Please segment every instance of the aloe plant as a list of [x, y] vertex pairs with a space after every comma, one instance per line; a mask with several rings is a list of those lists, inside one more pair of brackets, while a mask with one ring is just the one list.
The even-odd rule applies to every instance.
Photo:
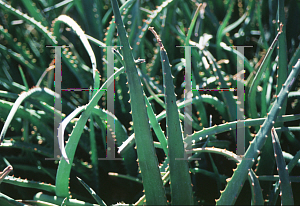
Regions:
[[[157, 0], [152, 1], [130, 0], [98, 0], [29, 0], [15, 1], [0, 0], [0, 129], [1, 170], [0, 175], [0, 205], [209, 205], [278, 205], [300, 205], [299, 192], [300, 141], [298, 137], [300, 116], [299, 89], [300, 54], [299, 17], [300, 4], [296, 1], [266, 1], [242, 0], [219, 1], [207, 0], [203, 1]], [[64, 45], [61, 49], [62, 60], [61, 68], [56, 68], [53, 46]], [[245, 87], [244, 108], [240, 108], [236, 90], [238, 84]], [[241, 138], [245, 139], [245, 155], [236, 155], [237, 143]], [[55, 74], [62, 74], [61, 93], [55, 92]], [[62, 111], [56, 111], [54, 99], [61, 98]], [[107, 105], [109, 96], [114, 96], [114, 113], [109, 109], [111, 105]], [[235, 132], [242, 125], [246, 131], [242, 138]], [[56, 130], [63, 137], [57, 146], [55, 140]], [[60, 126], [55, 129], [54, 116], [61, 118]], [[191, 124], [192, 132], [184, 130], [187, 119]], [[244, 76], [237, 72], [237, 67], [244, 64]], [[243, 53], [235, 49], [233, 45], [246, 46]], [[58, 146], [62, 156], [53, 157]], [[192, 97], [187, 99], [184, 91], [191, 91]], [[186, 108], [193, 108], [188, 115]], [[245, 115], [244, 121], [236, 120]], [[110, 94], [109, 88], [113, 88], [114, 93]], [[113, 141], [115, 148], [108, 144]], [[115, 159], [109, 158], [113, 152]]]

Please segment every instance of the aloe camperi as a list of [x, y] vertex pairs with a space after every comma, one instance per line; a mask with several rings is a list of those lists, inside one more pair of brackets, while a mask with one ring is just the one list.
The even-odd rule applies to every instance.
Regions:
[[[230, 0], [225, 1], [141, 0], [20, 0], [0, 0], [0, 129], [1, 168], [0, 177], [0, 205], [209, 205], [251, 205], [299, 205], [300, 150], [299, 127], [300, 119], [299, 86], [300, 56], [299, 23], [300, 3], [295, 0], [278, 1]], [[55, 146], [54, 135], [57, 130], [62, 137], [59, 142], [62, 156], [54, 157]], [[62, 68], [55, 68], [55, 46], [61, 45]], [[55, 92], [55, 75], [62, 74], [61, 94]], [[237, 155], [238, 140], [245, 139], [245, 155]], [[238, 103], [244, 97], [239, 97], [238, 85], [245, 85], [244, 104]], [[55, 100], [61, 98], [62, 112], [55, 109]], [[54, 128], [54, 115], [61, 118], [60, 127]], [[246, 134], [242, 137], [235, 132], [241, 124]], [[234, 46], [245, 46], [244, 54]], [[237, 67], [243, 64], [246, 70], [238, 72]], [[114, 101], [114, 111], [110, 111], [111, 106], [108, 100]], [[115, 148], [111, 148], [108, 141], [115, 143]], [[112, 160], [109, 151], [116, 156]], [[191, 131], [185, 127], [189, 123]]]

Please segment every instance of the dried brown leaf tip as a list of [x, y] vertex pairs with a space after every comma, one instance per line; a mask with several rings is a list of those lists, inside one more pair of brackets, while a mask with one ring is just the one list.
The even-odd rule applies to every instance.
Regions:
[[150, 30], [154, 35], [157, 40], [157, 42], [158, 42], [161, 49], [162, 50], [164, 50], [164, 47], [161, 40], [159, 36], [154, 29], [154, 27], [149, 27], [148, 30]]
[[1, 173], [0, 171], [0, 184], [6, 176], [13, 170], [13, 167], [11, 165], [7, 166]]

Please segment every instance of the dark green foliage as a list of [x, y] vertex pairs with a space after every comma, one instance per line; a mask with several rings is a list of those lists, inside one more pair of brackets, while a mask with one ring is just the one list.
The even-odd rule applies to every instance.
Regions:
[[[200, 0], [17, 0], [0, 0], [0, 205], [145, 205], [257, 205], [300, 204], [299, 190], [300, 162], [300, 100], [299, 86], [300, 54], [300, 3], [296, 0]], [[55, 62], [54, 49], [48, 46], [67, 45], [62, 50], [62, 89], [82, 88], [76, 91], [62, 91], [62, 114], [54, 110], [56, 97], [54, 80]], [[54, 114], [62, 118], [61, 127], [65, 144], [61, 159], [45, 160], [54, 156], [54, 130]], [[236, 120], [245, 120], [242, 124], [245, 129], [245, 156], [239, 156], [235, 154], [240, 137], [235, 133], [241, 122]], [[193, 97], [185, 99], [185, 87], [188, 83], [185, 68], [187, 62], [191, 62], [191, 84]], [[188, 117], [192, 122], [192, 133], [184, 137], [185, 108], [192, 106], [192, 114]], [[107, 141], [108, 134], [112, 136], [115, 144], [114, 153], [117, 160], [97, 160], [108, 156]], [[108, 110], [106, 88], [114, 84], [114, 114]], [[237, 109], [241, 105], [237, 100], [237, 85], [245, 85], [244, 110]], [[115, 56], [114, 71], [107, 61], [109, 55]], [[190, 56], [186, 57], [184, 46], [192, 46]], [[237, 73], [237, 67], [243, 65], [243, 57], [245, 73]], [[243, 53], [236, 50], [234, 46], [246, 46]], [[112, 54], [106, 46], [115, 46]], [[157, 31], [154, 38], [148, 29]], [[175, 160], [188, 156], [189, 160]], [[111, 71], [115, 75], [108, 77]], [[202, 158], [197, 161], [190, 158]]]

